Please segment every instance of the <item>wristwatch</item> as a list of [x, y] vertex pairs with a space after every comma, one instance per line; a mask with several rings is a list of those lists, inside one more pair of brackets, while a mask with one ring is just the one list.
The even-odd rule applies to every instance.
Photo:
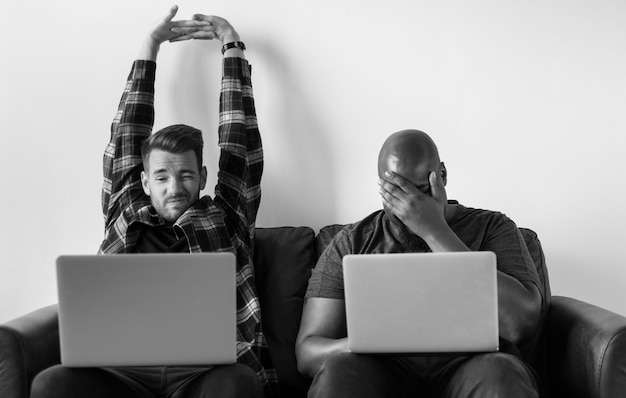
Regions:
[[233, 48], [238, 48], [245, 52], [246, 49], [245, 44], [241, 41], [233, 41], [235, 42], [230, 42], [223, 45], [221, 50], [222, 54], [224, 54], [226, 50]]

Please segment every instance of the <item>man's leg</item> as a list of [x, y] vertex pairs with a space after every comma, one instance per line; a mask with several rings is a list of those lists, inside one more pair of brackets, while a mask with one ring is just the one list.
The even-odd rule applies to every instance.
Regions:
[[[179, 388], [169, 396], [172, 398], [240, 398], [263, 398], [263, 389], [259, 379], [255, 373], [250, 367], [240, 364], [234, 364], [232, 365], [215, 367], [195, 375], [189, 372], [189, 381], [185, 381], [183, 386]], [[181, 373], [175, 377], [180, 379]]]
[[401, 358], [381, 357], [343, 353], [332, 356], [326, 360], [314, 378], [308, 394], [308, 398], [327, 397], [378, 397], [382, 398], [393, 397], [421, 397], [424, 391], [418, 375], [412, 371], [411, 367], [406, 365]]
[[520, 359], [512, 355], [504, 353], [490, 353], [471, 357], [447, 369], [438, 387], [439, 396], [443, 398], [498, 397], [506, 398], [529, 397], [535, 398], [539, 396], [539, 384], [537, 375], [531, 368]]
[[69, 368], [58, 364], [39, 373], [33, 380], [31, 394], [31, 398], [81, 398], [85, 397], [102, 398], [145, 398], [150, 397], [145, 392], [126, 383], [121, 378], [106, 370], [99, 368]]

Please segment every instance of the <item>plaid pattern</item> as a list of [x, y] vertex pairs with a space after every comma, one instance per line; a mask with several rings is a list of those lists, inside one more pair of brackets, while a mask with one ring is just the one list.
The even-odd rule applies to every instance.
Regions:
[[[255, 220], [261, 197], [260, 185], [263, 168], [263, 154], [260, 134], [258, 129], [251, 83], [251, 68], [245, 59], [229, 57], [224, 59], [220, 100], [219, 141], [220, 153], [218, 179], [214, 199], [204, 195], [175, 222], [174, 228], [178, 236], [186, 235], [191, 252], [226, 251], [235, 253], [237, 258], [237, 341], [238, 361], [253, 368], [264, 385], [266, 396], [272, 396], [277, 382], [276, 373], [271, 364], [266, 342], [261, 329], [261, 315], [252, 260], [252, 245], [254, 240]], [[133, 65], [118, 110], [111, 127], [111, 139], [104, 153], [104, 181], [102, 193], [102, 205], [105, 222], [105, 237], [99, 249], [99, 254], [131, 253], [135, 251], [141, 225], [164, 225], [141, 186], [140, 174], [143, 168], [141, 158], [141, 143], [151, 135], [154, 121], [154, 87], [156, 62], [137, 60]]]

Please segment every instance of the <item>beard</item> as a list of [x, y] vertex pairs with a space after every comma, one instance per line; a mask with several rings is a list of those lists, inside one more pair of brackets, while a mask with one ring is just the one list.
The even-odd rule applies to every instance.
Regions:
[[[161, 201], [155, 200], [153, 197], [151, 201], [153, 206], [160, 217], [164, 220], [166, 224], [174, 224], [183, 213], [191, 206], [192, 202], [188, 195], [180, 195], [176, 197], [169, 197]], [[171, 201], [175, 200], [176, 198], [182, 202], [175, 206], [171, 206]]]

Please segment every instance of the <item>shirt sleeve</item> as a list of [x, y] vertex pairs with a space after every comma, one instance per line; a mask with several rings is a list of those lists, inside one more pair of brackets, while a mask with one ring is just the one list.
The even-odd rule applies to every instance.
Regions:
[[220, 152], [218, 180], [215, 192], [216, 202], [225, 208], [231, 225], [235, 225], [240, 236], [247, 235], [250, 239], [254, 231], [254, 225], [261, 197], [261, 178], [263, 170], [263, 154], [261, 138], [258, 127], [251, 81], [251, 67], [245, 59], [234, 57], [225, 57], [223, 63], [223, 74], [220, 97], [219, 122], [219, 142]]
[[536, 268], [521, 233], [514, 222], [510, 219], [502, 214], [492, 222], [490, 227], [487, 231], [481, 246], [479, 250], [491, 251], [495, 253], [497, 258], [497, 267], [500, 271], [521, 281], [534, 283], [541, 291], [541, 286]]
[[352, 252], [349, 236], [345, 230], [341, 230], [331, 241], [318, 260], [309, 280], [305, 298], [317, 297], [337, 299], [345, 299], [342, 262], [344, 255]]
[[144, 200], [148, 200], [142, 189], [140, 175], [143, 170], [141, 156], [141, 146], [144, 140], [150, 136], [154, 121], [154, 88], [156, 65], [153, 61], [136, 60], [133, 64], [118, 109], [111, 126], [111, 138], [105, 150], [103, 161], [103, 173], [104, 179], [102, 191], [102, 208], [105, 221], [105, 227], [107, 231], [124, 210], [132, 204], [138, 204]]

